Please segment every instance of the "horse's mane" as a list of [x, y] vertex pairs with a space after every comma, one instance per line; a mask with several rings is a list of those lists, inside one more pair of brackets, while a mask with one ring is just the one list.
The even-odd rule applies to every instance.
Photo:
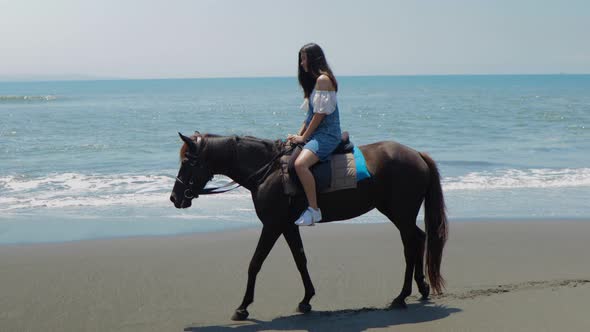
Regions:
[[285, 143], [283, 140], [279, 139], [272, 141], [274, 140], [265, 139], [252, 136], [242, 136], [241, 139], [244, 139], [264, 143], [262, 144], [270, 145], [274, 146], [277, 152], [282, 152], [285, 148]]
[[[206, 133], [201, 135], [204, 139], [211, 138], [217, 138], [236, 137], [243, 140], [248, 140], [262, 143], [266, 145], [271, 145], [275, 148], [278, 153], [284, 151], [285, 147], [285, 142], [280, 139], [274, 140], [265, 139], [247, 135], [245, 136], [240, 136], [236, 135], [230, 136], [226, 136], [215, 134]], [[185, 155], [188, 149], [188, 144], [184, 143], [183, 144], [180, 149], [179, 153], [179, 157], [181, 161], [185, 158]], [[201, 134], [195, 134], [190, 137], [193, 138], [196, 136]]]

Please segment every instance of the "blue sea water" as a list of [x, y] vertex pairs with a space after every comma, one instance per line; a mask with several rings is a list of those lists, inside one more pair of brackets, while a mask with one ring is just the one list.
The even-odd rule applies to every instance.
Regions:
[[[188, 134], [196, 130], [225, 135], [238, 134], [273, 139], [282, 138], [298, 129], [305, 116], [299, 108], [302, 97], [295, 77], [289, 78], [190, 79], [46, 82], [0, 82], [0, 244], [64, 241], [108, 237], [174, 234], [259, 226], [248, 192], [242, 188], [225, 194], [199, 198], [190, 209], [176, 210], [168, 199], [178, 169], [179, 131]], [[450, 76], [340, 77], [339, 101], [342, 126], [358, 145], [384, 140], [394, 140], [430, 154], [439, 164], [451, 221], [469, 219], [482, 220], [590, 219], [590, 75], [500, 76]], [[373, 211], [354, 222], [384, 222], [386, 218]], [[214, 183], [226, 183], [228, 178], [216, 177]]]

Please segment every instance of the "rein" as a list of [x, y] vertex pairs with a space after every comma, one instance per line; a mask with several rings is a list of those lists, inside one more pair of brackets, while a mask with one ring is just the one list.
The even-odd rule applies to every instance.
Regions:
[[[204, 188], [200, 190], [198, 194], [201, 195], [206, 195], [217, 194], [227, 192], [236, 189], [241, 186], [237, 182], [233, 181], [231, 182], [219, 187], [208, 188]], [[193, 198], [194, 196], [191, 189], [190, 190], [190, 186], [186, 185], [180, 178], [176, 177], [176, 181], [186, 186], [187, 188], [184, 193], [185, 197], [189, 198]], [[235, 187], [229, 188], [230, 187], [234, 185], [236, 185]]]
[[263, 171], [265, 171], [262, 177], [255, 184], [259, 184], [261, 180], [266, 178], [271, 169], [271, 167], [276, 160], [282, 156], [293, 151], [298, 145], [296, 144], [291, 144], [290, 147], [276, 154], [270, 161], [257, 171], [249, 176], [246, 180], [246, 182], [250, 181], [251, 178], [257, 175]]

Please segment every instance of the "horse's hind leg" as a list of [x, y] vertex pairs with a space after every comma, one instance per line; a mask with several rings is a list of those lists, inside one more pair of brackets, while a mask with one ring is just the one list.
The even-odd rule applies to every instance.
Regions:
[[419, 248], [418, 243], [419, 243], [417, 231], [415, 231], [415, 227], [408, 227], [405, 224], [400, 230], [401, 235], [404, 248], [404, 255], [406, 263], [406, 266], [402, 290], [399, 295], [395, 298], [391, 304], [391, 308], [406, 308], [405, 300], [412, 292], [412, 281]]
[[315, 294], [315, 290], [308, 272], [307, 265], [307, 260], [305, 255], [301, 238], [298, 226], [290, 224], [283, 234], [288, 244], [296, 264], [297, 268], [300, 272], [305, 290], [305, 294], [303, 299], [299, 304], [297, 310], [302, 313], [306, 313], [311, 311], [311, 306], [309, 303], [311, 299]]
[[400, 233], [404, 247], [404, 254], [406, 265], [403, 287], [400, 293], [392, 302], [390, 306], [392, 308], [407, 308], [405, 300], [412, 293], [412, 281], [415, 267], [420, 249], [420, 243], [418, 229], [415, 224], [416, 216], [394, 216], [390, 208], [377, 208], [385, 215], [396, 225]]
[[417, 225], [416, 230], [418, 238], [418, 250], [416, 259], [414, 277], [420, 293], [421, 293], [423, 299], [427, 299], [430, 292], [430, 288], [428, 284], [425, 280], [424, 271], [424, 260], [425, 244], [426, 236], [425, 232], [421, 230]]
[[247, 289], [241, 304], [236, 310], [231, 320], [245, 320], [249, 315], [247, 308], [253, 301], [255, 284], [257, 275], [260, 270], [263, 263], [281, 233], [281, 231], [272, 227], [264, 226], [256, 249], [249, 266], [248, 273]]

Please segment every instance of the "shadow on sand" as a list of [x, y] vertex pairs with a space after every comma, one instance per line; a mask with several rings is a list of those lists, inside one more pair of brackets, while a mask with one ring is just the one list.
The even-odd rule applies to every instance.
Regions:
[[398, 310], [374, 308], [366, 308], [331, 311], [313, 311], [307, 314], [297, 314], [290, 316], [278, 317], [270, 321], [263, 321], [252, 319], [242, 322], [224, 325], [200, 326], [185, 327], [184, 331], [193, 332], [211, 332], [215, 331], [252, 332], [270, 330], [288, 331], [293, 330], [303, 330], [311, 332], [332, 331], [342, 331], [349, 332], [362, 331], [372, 328], [382, 328], [393, 327], [398, 325], [418, 323], [432, 321], [444, 318], [461, 311], [460, 309], [436, 305], [431, 302], [421, 302], [423, 303], [408, 304], [408, 310]]

